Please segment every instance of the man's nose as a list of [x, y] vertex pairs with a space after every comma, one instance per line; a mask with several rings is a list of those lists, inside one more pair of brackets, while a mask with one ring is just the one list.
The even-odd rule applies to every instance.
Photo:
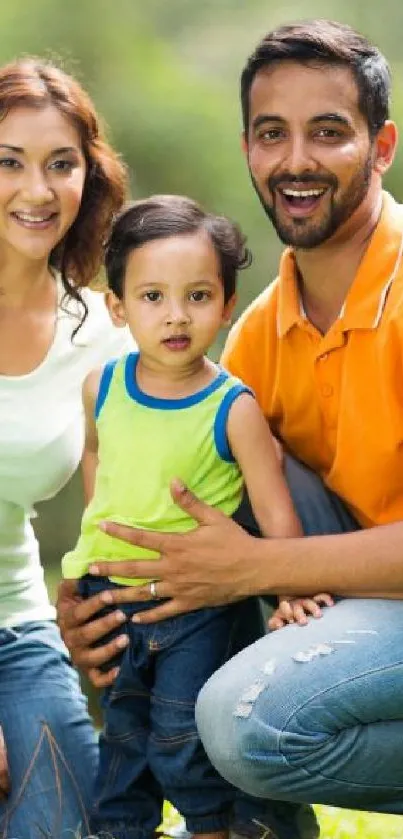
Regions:
[[293, 175], [300, 175], [304, 173], [311, 172], [317, 167], [312, 157], [309, 144], [304, 136], [297, 135], [290, 138], [288, 145], [286, 157], [283, 163], [286, 167], [288, 172]]

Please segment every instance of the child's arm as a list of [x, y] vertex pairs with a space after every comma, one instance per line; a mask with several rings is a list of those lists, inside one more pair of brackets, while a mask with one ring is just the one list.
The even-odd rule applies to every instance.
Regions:
[[[254, 514], [263, 535], [270, 537], [297, 537], [303, 535], [302, 528], [296, 513], [282, 470], [282, 466], [275, 443], [267, 422], [254, 398], [248, 394], [242, 394], [233, 403], [228, 417], [227, 434], [231, 450], [239, 465], [243, 475]], [[334, 605], [330, 594], [321, 593], [313, 597], [295, 598], [279, 597], [279, 605], [270, 619], [268, 625], [271, 630], [278, 629], [289, 623], [296, 622], [303, 626], [307, 621], [307, 615], [321, 617], [320, 605]]]
[[307, 624], [309, 616], [317, 618], [321, 617], [322, 613], [321, 606], [330, 606], [334, 605], [333, 597], [326, 593], [320, 593], [310, 597], [286, 598], [279, 596], [279, 604], [271, 616], [268, 621], [268, 628], [273, 631], [281, 628], [290, 623], [296, 623], [301, 626]]
[[241, 469], [253, 511], [262, 533], [265, 537], [299, 537], [303, 535], [302, 528], [296, 513], [283, 473], [269, 426], [255, 399], [249, 393], [240, 395], [234, 402], [229, 413], [227, 425], [227, 434], [230, 448]]
[[85, 504], [88, 504], [93, 495], [95, 480], [95, 475], [98, 462], [98, 438], [95, 419], [95, 407], [102, 370], [93, 370], [85, 379], [82, 392], [85, 417], [85, 438], [81, 464]]

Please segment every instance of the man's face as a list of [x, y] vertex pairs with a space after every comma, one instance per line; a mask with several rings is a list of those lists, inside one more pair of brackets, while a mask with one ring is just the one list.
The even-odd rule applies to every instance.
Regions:
[[358, 88], [349, 68], [338, 66], [314, 66], [288, 61], [262, 69], [255, 77], [250, 92], [250, 123], [245, 145], [252, 182], [264, 208], [282, 241], [297, 248], [308, 249], [317, 247], [335, 234], [365, 202], [373, 178], [373, 151], [366, 122], [358, 107]]

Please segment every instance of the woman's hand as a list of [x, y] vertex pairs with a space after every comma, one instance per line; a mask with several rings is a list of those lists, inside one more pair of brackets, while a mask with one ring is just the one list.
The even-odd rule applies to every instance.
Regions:
[[7, 750], [2, 729], [0, 726], [0, 802], [6, 800], [10, 792], [10, 779], [8, 767]]
[[[124, 622], [126, 618], [123, 612], [116, 610], [101, 618], [96, 617], [97, 613], [106, 606], [113, 606], [112, 592], [105, 591], [84, 601], [77, 593], [77, 580], [63, 580], [59, 586], [57, 604], [57, 618], [63, 639], [69, 651], [74, 664], [80, 669], [84, 670], [95, 687], [101, 688], [112, 684], [118, 672], [118, 668], [113, 668], [106, 673], [99, 669], [101, 665], [106, 663], [126, 646], [128, 638], [124, 635], [119, 636], [110, 642], [94, 648], [94, 644], [99, 642], [106, 634]], [[130, 594], [132, 589], [121, 589]]]

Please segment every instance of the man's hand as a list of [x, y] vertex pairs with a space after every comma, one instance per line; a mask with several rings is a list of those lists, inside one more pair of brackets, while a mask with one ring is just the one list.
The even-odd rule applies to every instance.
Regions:
[[[172, 496], [176, 503], [199, 523], [199, 527], [184, 534], [168, 533], [157, 533], [108, 522], [103, 523], [102, 529], [110, 535], [132, 544], [157, 551], [160, 555], [160, 560], [144, 561], [100, 562], [90, 568], [90, 573], [128, 577], [148, 577], [154, 580], [154, 596], [165, 602], [135, 616], [133, 620], [139, 623], [150, 623], [200, 608], [225, 604], [248, 596], [254, 592], [248, 567], [252, 549], [257, 540], [247, 534], [227, 516], [200, 501], [179, 481], [173, 481], [171, 487]], [[131, 601], [148, 601], [154, 597], [149, 584], [131, 589]], [[119, 602], [113, 591], [114, 602]]]
[[10, 792], [10, 779], [8, 767], [7, 750], [2, 729], [0, 726], [0, 802], [6, 800]]
[[126, 615], [117, 608], [104, 617], [97, 617], [97, 613], [106, 606], [113, 608], [120, 603], [143, 602], [162, 597], [164, 602], [136, 615], [133, 620], [140, 623], [151, 623], [182, 613], [208, 606], [222, 605], [248, 596], [258, 590], [253, 582], [253, 567], [250, 562], [254, 545], [259, 541], [248, 535], [228, 517], [198, 500], [177, 480], [171, 485], [172, 499], [199, 523], [199, 527], [185, 534], [157, 533], [107, 522], [102, 525], [105, 532], [127, 542], [152, 549], [160, 553], [160, 560], [100, 562], [90, 568], [90, 572], [104, 576], [149, 577], [154, 580], [155, 592], [151, 591], [150, 585], [124, 587], [104, 591], [84, 601], [78, 594], [76, 580], [63, 580], [59, 587], [57, 606], [58, 621], [63, 639], [76, 666], [86, 671], [92, 683], [99, 688], [112, 685], [119, 669], [115, 668], [105, 673], [99, 669], [127, 645], [127, 636], [122, 635], [100, 646], [101, 638], [126, 620]]

